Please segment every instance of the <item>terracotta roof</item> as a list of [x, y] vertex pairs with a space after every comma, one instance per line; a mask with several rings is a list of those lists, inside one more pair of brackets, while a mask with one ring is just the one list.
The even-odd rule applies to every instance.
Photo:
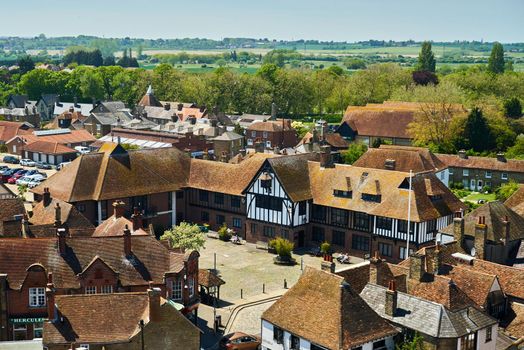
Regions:
[[29, 220], [30, 225], [29, 228], [31, 236], [36, 237], [56, 237], [56, 228], [54, 227], [56, 215], [56, 204], [60, 206], [62, 227], [67, 227], [70, 237], [88, 237], [92, 235], [95, 229], [89, 220], [72, 205], [58, 199], [52, 198], [46, 206], [43, 200], [35, 204], [32, 210], [32, 215]]
[[123, 237], [79, 237], [66, 239], [66, 254], [62, 257], [57, 250], [57, 238], [38, 238], [24, 239], [8, 238], [0, 239], [0, 271], [7, 274], [10, 288], [16, 290], [20, 289], [26, 275], [28, 267], [35, 263], [40, 263], [47, 271], [53, 273], [53, 281], [57, 289], [71, 289], [80, 288], [80, 282], [76, 274], [81, 272], [90, 264], [94, 257], [99, 257], [119, 275], [119, 280], [123, 286], [147, 285], [149, 280], [156, 284], [162, 284], [165, 273], [179, 270], [184, 267], [172, 265], [172, 256], [181, 254], [171, 252], [152, 236], [132, 236], [131, 241], [132, 256], [125, 256]]
[[506, 159], [505, 161], [501, 161], [496, 158], [472, 156], [468, 156], [466, 159], [462, 158], [458, 155], [444, 154], [435, 154], [446, 166], [456, 168], [485, 169], [485, 170], [502, 171], [524, 173], [524, 160]]
[[18, 135], [24, 135], [32, 133], [33, 128], [28, 126], [26, 123], [13, 122], [7, 121], [0, 121], [0, 141], [5, 143], [14, 137]]
[[[249, 125], [247, 129], [249, 131], [260, 131], [273, 132], [277, 132], [285, 130], [293, 130], [290, 124], [291, 120], [284, 120], [268, 120], [260, 122], [255, 122]], [[270, 118], [270, 116], [267, 117]]]
[[47, 129], [56, 129], [60, 128], [58, 121], [61, 120], [71, 120], [71, 124], [72, 124], [78, 121], [84, 121], [87, 117], [82, 114], [81, 111], [76, 111], [72, 112], [68, 111], [64, 111], [64, 112], [53, 119], [50, 123], [46, 124], [44, 128]]
[[[510, 239], [511, 241], [524, 239], [524, 218], [515, 212], [502, 202], [498, 201], [494, 201], [486, 203], [464, 216], [464, 231], [466, 235], [475, 236], [475, 226], [477, 223], [480, 216], [484, 216], [487, 229], [487, 240], [498, 243], [505, 239], [506, 229], [504, 222], [505, 218], [507, 217], [510, 224]], [[453, 235], [453, 223], [440, 230], [445, 233]]]
[[201, 285], [207, 288], [212, 287], [217, 287], [222, 285], [226, 283], [225, 281], [220, 278], [217, 274], [207, 269], [199, 269], [198, 282]]
[[[323, 141], [328, 144], [334, 148], [348, 148], [349, 144], [340, 134], [336, 133], [327, 133], [324, 135], [324, 139]], [[307, 132], [306, 134], [299, 143], [300, 144], [298, 145], [311, 143], [313, 139], [313, 135], [311, 132]]]
[[511, 302], [509, 305], [509, 311], [504, 321], [505, 325], [505, 332], [509, 333], [513, 337], [518, 339], [524, 337], [524, 304], [519, 303], [515, 302]]
[[133, 231], [133, 222], [124, 216], [116, 217], [112, 215], [96, 227], [92, 236], [95, 237], [116, 237], [123, 236], [124, 230], [126, 227], [130, 230], [132, 235], [139, 235], [146, 236], [151, 235], [142, 228]]
[[14, 215], [24, 215], [25, 213], [24, 203], [22, 199], [18, 198], [6, 198], [4, 199], [0, 199], [0, 237], [19, 237], [21, 232], [21, 221], [15, 220]]
[[509, 207], [518, 214], [522, 216], [524, 216], [524, 185], [519, 185], [519, 189], [515, 192], [506, 200], [505, 205]]
[[[144, 195], [152, 193], [158, 193], [176, 191], [186, 184], [189, 174], [189, 157], [182, 152], [175, 148], [148, 149], [127, 151], [114, 146], [102, 146], [101, 152], [81, 155], [61, 171], [49, 177], [44, 184], [49, 188], [54, 197], [69, 202], [74, 202], [88, 200], [104, 200]], [[42, 194], [45, 186], [41, 185], [31, 190], [38, 194]]]
[[[346, 282], [348, 282], [356, 292], [360, 293], [364, 288], [370, 279], [370, 261], [365, 261], [365, 262], [337, 271], [336, 274], [344, 278]], [[404, 267], [392, 264], [386, 263], [382, 261], [382, 262], [376, 265], [379, 271], [378, 276], [380, 285], [387, 286], [390, 280], [396, 280], [397, 290], [406, 292], [406, 270]]]
[[[406, 186], [409, 179], [409, 174], [404, 172], [367, 168], [336, 164], [333, 168], [321, 168], [319, 162], [309, 162], [309, 173], [312, 196], [314, 204], [368, 213], [368, 214], [406, 220], [409, 194]], [[411, 204], [411, 219], [416, 222], [420, 222], [434, 219], [451, 214], [465, 207], [441, 181], [433, 173], [419, 173], [412, 177], [413, 194]], [[352, 198], [343, 198], [335, 196], [333, 190], [338, 189], [341, 183], [346, 183], [351, 182]], [[380, 194], [380, 203], [362, 199], [362, 194]], [[432, 201], [429, 196], [437, 189], [443, 194], [441, 199]], [[428, 189], [428, 180], [430, 184]]]
[[96, 138], [92, 135], [86, 130], [80, 129], [82, 130], [72, 130], [68, 133], [63, 133], [46, 135], [42, 135], [38, 136], [33, 133], [31, 134], [26, 134], [21, 137], [27, 144], [38, 141], [42, 141], [55, 143], [66, 144], [80, 143], [83, 142], [90, 143], [96, 141]]
[[149, 94], [149, 90], [141, 99], [138, 104], [140, 106], [148, 106], [163, 107], [162, 103], [155, 97], [152, 91]]
[[71, 148], [57, 142], [37, 141], [28, 144], [24, 146], [24, 150], [37, 153], [50, 154], [58, 154], [77, 153], [77, 151]]
[[287, 331], [311, 342], [330, 349], [348, 349], [368, 342], [397, 334], [397, 331], [373, 311], [355, 291], [343, 279], [337, 275], [307, 267], [298, 282], [268, 309], [262, 314], [262, 319], [267, 321]]

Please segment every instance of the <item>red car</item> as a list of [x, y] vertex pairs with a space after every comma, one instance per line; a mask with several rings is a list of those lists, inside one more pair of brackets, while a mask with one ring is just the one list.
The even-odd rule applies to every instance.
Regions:
[[219, 345], [220, 350], [257, 350], [261, 348], [261, 338], [257, 336], [251, 335], [241, 332], [234, 332], [236, 333], [231, 333], [224, 336], [221, 338]]
[[17, 181], [20, 177], [24, 176], [27, 171], [25, 170], [20, 170], [10, 177], [7, 182], [10, 184], [16, 184], [16, 179]]

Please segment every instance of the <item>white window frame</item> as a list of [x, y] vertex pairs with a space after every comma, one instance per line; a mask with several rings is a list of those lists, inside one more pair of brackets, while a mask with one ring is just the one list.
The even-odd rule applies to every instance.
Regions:
[[29, 288], [29, 306], [33, 308], [45, 307], [46, 303], [45, 288], [41, 287], [36, 287], [32, 288]]
[[267, 140], [269, 141], [266, 141], [266, 146], [265, 144], [266, 148], [271, 148], [272, 146], [271, 141]]
[[247, 145], [252, 146], [253, 145], [253, 141], [250, 137], [247, 141]]
[[469, 169], [463, 169], [463, 176], [468, 176], [469, 178]]
[[508, 180], [508, 173], [501, 173], [501, 179], [504, 180]]
[[172, 284], [171, 299], [176, 300], [182, 300], [183, 296], [183, 285], [182, 280], [181, 278], [177, 278], [172, 280]]
[[85, 289], [85, 293], [86, 295], [90, 295], [97, 294], [97, 287], [95, 286], [86, 286]]
[[486, 171], [485, 174], [485, 178], [492, 178], [492, 171]]
[[112, 294], [113, 292], [113, 285], [104, 285], [100, 287], [101, 291], [100, 294]]

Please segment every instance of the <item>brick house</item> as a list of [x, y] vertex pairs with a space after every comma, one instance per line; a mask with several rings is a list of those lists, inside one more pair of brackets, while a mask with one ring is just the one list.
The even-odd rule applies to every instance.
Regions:
[[214, 153], [217, 159], [229, 160], [238, 154], [244, 147], [244, 138], [243, 136], [231, 131], [226, 131], [221, 135], [211, 139], [213, 143]]
[[31, 106], [26, 105], [25, 107], [21, 108], [0, 108], [0, 117], [7, 121], [18, 122], [23, 122], [28, 123], [35, 127], [40, 127], [40, 115], [37, 111], [36, 106], [33, 105]]
[[299, 140], [298, 140], [296, 131], [291, 126], [291, 119], [282, 119], [280, 120], [269, 120], [253, 123], [247, 127], [245, 136], [247, 140], [246, 144], [248, 148], [254, 148], [256, 142], [259, 141], [263, 142], [265, 149], [272, 149], [276, 147], [282, 149], [296, 146]]
[[[34, 127], [28, 123], [12, 122], [0, 120], [0, 145], [5, 144], [10, 140], [19, 135], [25, 135], [30, 134], [34, 131]], [[8, 146], [8, 153], [13, 154], [17, 154], [18, 152], [17, 147]], [[20, 147], [22, 144], [20, 142]]]
[[48, 313], [45, 290], [47, 284], [52, 283], [56, 295], [105, 294], [128, 292], [145, 292], [149, 286], [159, 289], [162, 296], [172, 301], [180, 311], [195, 321], [199, 304], [198, 287], [198, 260], [199, 254], [195, 252], [179, 253], [170, 250], [151, 236], [132, 236], [129, 230], [121, 237], [87, 237], [67, 238], [64, 229], [58, 229], [56, 237], [35, 238], [31, 239], [19, 238], [10, 238], [0, 239], [0, 341], [33, 339], [41, 336], [43, 322], [52, 317]]
[[87, 295], [62, 295], [54, 296], [53, 285], [48, 283], [46, 293], [49, 310], [50, 320], [44, 323], [43, 342], [44, 347], [49, 350], [68, 350], [72, 348], [83, 347], [92, 350], [118, 350], [163, 349], [196, 350], [200, 349], [200, 330], [178, 311], [174, 303], [162, 297], [159, 288], [149, 288], [147, 292]]

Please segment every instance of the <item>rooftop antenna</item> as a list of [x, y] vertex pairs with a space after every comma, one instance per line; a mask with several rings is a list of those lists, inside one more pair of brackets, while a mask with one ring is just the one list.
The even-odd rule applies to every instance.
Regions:
[[407, 237], [406, 250], [405, 259], [407, 260], [409, 257], [409, 249], [411, 225], [411, 207], [412, 187], [412, 174], [413, 174], [412, 170], [410, 170], [409, 175], [409, 183], [408, 204], [408, 210], [407, 231]]

